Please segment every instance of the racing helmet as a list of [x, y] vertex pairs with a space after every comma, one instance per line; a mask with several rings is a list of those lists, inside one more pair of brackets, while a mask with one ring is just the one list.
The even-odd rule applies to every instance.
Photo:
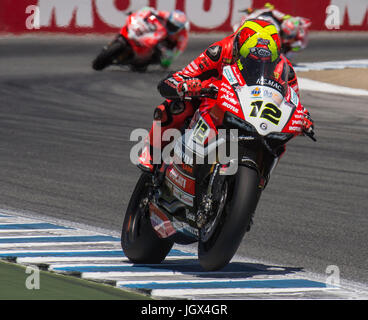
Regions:
[[247, 20], [238, 30], [234, 40], [233, 51], [233, 57], [235, 61], [242, 57], [244, 59], [256, 61], [264, 61], [274, 62], [280, 58], [281, 40], [276, 28], [273, 24], [267, 21], [258, 19], [253, 20]]
[[185, 13], [179, 10], [175, 10], [170, 13], [170, 14], [167, 21], [167, 25], [168, 33], [170, 34], [174, 34], [178, 32], [187, 27], [188, 24], [187, 19]]
[[289, 17], [283, 21], [281, 25], [281, 29], [282, 37], [285, 39], [289, 40], [294, 39], [296, 38], [298, 34], [300, 29], [301, 23], [299, 19], [295, 17]]

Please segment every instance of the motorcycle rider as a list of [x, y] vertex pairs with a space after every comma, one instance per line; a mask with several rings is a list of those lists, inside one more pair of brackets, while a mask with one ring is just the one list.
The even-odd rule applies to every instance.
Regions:
[[[167, 68], [172, 64], [173, 60], [181, 54], [186, 49], [189, 36], [189, 24], [185, 14], [179, 10], [175, 10], [171, 12], [165, 11], [158, 11], [151, 7], [145, 7], [134, 13], [134, 15], [139, 23], [135, 30], [136, 34], [141, 37], [139, 39], [140, 46], [138, 54], [141, 58], [150, 57], [148, 60], [134, 65], [134, 71], [145, 71], [148, 65], [154, 63], [159, 63], [162, 67]], [[145, 32], [150, 35], [144, 36]]]
[[283, 13], [276, 9], [274, 5], [267, 3], [260, 9], [251, 8], [251, 7], [244, 10], [246, 14], [242, 19], [240, 23], [234, 26], [234, 31], [248, 19], [262, 19], [273, 23], [277, 28], [280, 34], [282, 41], [282, 52], [290, 59], [293, 55], [295, 53], [306, 48], [308, 40], [306, 29], [311, 25], [311, 21], [309, 19], [298, 17], [294, 17], [288, 14]]
[[[276, 27], [267, 21], [261, 20], [251, 20], [246, 22], [234, 33], [220, 41], [213, 44], [183, 69], [163, 79], [158, 86], [159, 93], [167, 99], [155, 109], [153, 125], [138, 160], [138, 167], [145, 171], [153, 172], [154, 168], [152, 153], [154, 148], [164, 148], [163, 141], [158, 142], [154, 139], [161, 139], [164, 131], [171, 128], [180, 129], [187, 118], [193, 115], [200, 104], [200, 100], [194, 98], [183, 103], [183, 97], [194, 97], [199, 95], [201, 88], [217, 79], [221, 79], [223, 67], [236, 62], [241, 55], [254, 64], [266, 57], [257, 54], [261, 48], [267, 51], [270, 65], [274, 67], [274, 75], [276, 82], [280, 79], [283, 72], [288, 72], [288, 83], [299, 96], [299, 90], [296, 75], [290, 61], [280, 53], [281, 43]], [[303, 129], [308, 132], [313, 130], [313, 121], [310, 117], [309, 113], [304, 107], [304, 116]], [[153, 133], [158, 130], [162, 133], [158, 137]]]

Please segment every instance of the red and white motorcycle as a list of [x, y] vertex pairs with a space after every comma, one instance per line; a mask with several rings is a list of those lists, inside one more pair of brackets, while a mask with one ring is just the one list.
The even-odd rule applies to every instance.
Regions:
[[[203, 96], [201, 107], [196, 111], [185, 133], [175, 142], [171, 162], [156, 166], [154, 174], [142, 173], [129, 202], [122, 229], [121, 242], [124, 253], [133, 263], [159, 263], [164, 260], [174, 243], [187, 244], [198, 242], [198, 256], [201, 266], [206, 270], [217, 270], [227, 265], [237, 251], [245, 233], [249, 231], [258, 201], [271, 173], [284, 149], [284, 145], [295, 136], [303, 134], [302, 128], [304, 110], [295, 91], [287, 85], [287, 72], [280, 76], [282, 81], [275, 81], [273, 70], [268, 70], [267, 65], [262, 63], [254, 65], [254, 69], [243, 67], [242, 58], [237, 63], [224, 67], [222, 79], [213, 86], [202, 90]], [[237, 151], [225, 157], [232, 148]], [[314, 131], [307, 133], [313, 140]]]
[[124, 26], [121, 29], [119, 33], [114, 40], [107, 45], [102, 50], [93, 61], [92, 66], [94, 70], [100, 71], [111, 65], [129, 65], [133, 71], [145, 72], [149, 64], [160, 64], [163, 68], [173, 59], [171, 50], [167, 48], [173, 48], [177, 45], [169, 36], [168, 31], [159, 18], [151, 12], [151, 8], [146, 8], [138, 11], [129, 15]]

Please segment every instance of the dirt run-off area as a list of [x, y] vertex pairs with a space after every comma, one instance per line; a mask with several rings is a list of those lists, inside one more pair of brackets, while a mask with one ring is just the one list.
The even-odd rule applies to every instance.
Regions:
[[318, 81], [351, 88], [362, 89], [368, 90], [368, 68], [348, 68], [344, 69], [334, 70], [302, 71], [298, 71], [296, 75], [300, 78], [305, 78]]

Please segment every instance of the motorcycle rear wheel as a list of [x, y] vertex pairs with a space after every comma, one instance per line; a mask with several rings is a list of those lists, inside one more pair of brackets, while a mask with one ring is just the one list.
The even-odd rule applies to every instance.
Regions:
[[198, 245], [198, 256], [201, 267], [208, 271], [218, 270], [226, 266], [234, 256], [245, 234], [250, 228], [252, 217], [254, 213], [259, 199], [260, 191], [258, 187], [259, 183], [259, 177], [257, 172], [253, 169], [246, 167], [240, 166], [233, 182], [232, 187], [224, 208], [218, 222], [215, 230], [209, 239], [205, 241], [199, 240]]
[[161, 263], [165, 258], [173, 246], [173, 242], [167, 239], [159, 238], [153, 229], [148, 214], [147, 204], [143, 204], [143, 200], [147, 197], [151, 180], [151, 175], [143, 172], [134, 190], [127, 208], [123, 224], [121, 239], [122, 248], [126, 256], [134, 263], [139, 263], [152, 264]]

